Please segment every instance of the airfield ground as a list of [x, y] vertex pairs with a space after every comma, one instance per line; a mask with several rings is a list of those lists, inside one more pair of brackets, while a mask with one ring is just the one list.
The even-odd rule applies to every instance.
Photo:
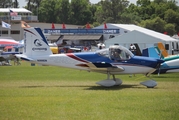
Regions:
[[0, 120], [73, 120], [110, 120], [108, 119], [117, 120], [136, 120], [134, 119], [143, 120], [178, 120], [179, 116], [179, 75], [178, 73], [155, 75], [151, 75], [151, 78], [156, 80], [158, 84], [157, 87], [149, 89], [139, 84], [140, 82], [149, 79], [141, 75], [136, 75], [136, 77], [129, 77], [129, 75], [118, 75], [123, 81], [123, 85], [110, 88], [106, 88], [96, 85], [95, 82], [106, 79], [106, 75], [102, 74], [76, 70], [58, 67], [42, 66], [36, 65], [32, 67], [30, 63], [22, 62], [22, 65], [18, 66], [0, 66]]

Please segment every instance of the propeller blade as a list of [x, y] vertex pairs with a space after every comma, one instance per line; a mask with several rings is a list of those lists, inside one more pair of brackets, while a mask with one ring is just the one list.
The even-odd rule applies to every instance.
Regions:
[[158, 77], [160, 74], [160, 67], [158, 70]]

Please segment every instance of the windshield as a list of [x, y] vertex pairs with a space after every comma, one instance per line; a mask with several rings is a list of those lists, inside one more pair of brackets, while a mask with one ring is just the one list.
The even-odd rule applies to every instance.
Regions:
[[96, 52], [97, 53], [101, 56], [108, 57], [109, 57], [109, 48], [104, 48], [106, 49], [102, 49]]
[[101, 56], [107, 57], [111, 59], [112, 60], [118, 61], [123, 60], [127, 60], [134, 56], [134, 55], [131, 51], [124, 47], [119, 45], [115, 45], [111, 46], [108, 48], [97, 51], [96, 53], [100, 55]]
[[126, 48], [122, 46], [116, 45], [112, 45], [114, 46], [110, 46], [109, 49], [109, 55], [112, 61], [113, 60], [117, 61], [124, 60], [129, 60], [132, 56], [133, 58], [134, 54]]

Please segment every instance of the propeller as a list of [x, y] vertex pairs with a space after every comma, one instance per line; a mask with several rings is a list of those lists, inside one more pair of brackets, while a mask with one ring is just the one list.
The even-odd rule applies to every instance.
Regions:
[[161, 64], [159, 64], [158, 71], [158, 77], [160, 75], [160, 71], [161, 69], [160, 68]]
[[[158, 67], [158, 77], [160, 75], [161, 67], [160, 69], [161, 64], [159, 64]], [[161, 50], [159, 56], [160, 54], [160, 58], [162, 61], [162, 54], [163, 50]]]

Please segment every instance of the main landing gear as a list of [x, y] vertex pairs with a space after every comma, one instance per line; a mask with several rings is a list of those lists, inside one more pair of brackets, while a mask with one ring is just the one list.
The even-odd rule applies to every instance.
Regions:
[[122, 80], [121, 80], [117, 78], [115, 78], [115, 75], [111, 75], [113, 76], [113, 79], [110, 79], [110, 75], [108, 71], [107, 78], [107, 79], [97, 82], [96, 83], [96, 84], [106, 87], [110, 87], [120, 85], [122, 84]]
[[[107, 78], [108, 79], [106, 79], [95, 83], [102, 86], [107, 87], [117, 86], [118, 84], [118, 86], [122, 84], [122, 80], [117, 78], [115, 78], [115, 75], [111, 75], [113, 76], [113, 79], [110, 79], [110, 74], [108, 71]], [[142, 82], [139, 84], [146, 86], [148, 88], [155, 88], [153, 87], [157, 86], [157, 82], [153, 80], [149, 80]]]

